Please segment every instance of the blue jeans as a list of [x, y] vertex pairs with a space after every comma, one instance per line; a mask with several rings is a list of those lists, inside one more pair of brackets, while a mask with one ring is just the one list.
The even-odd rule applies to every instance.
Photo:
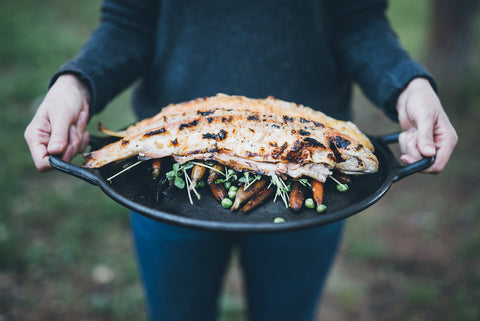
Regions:
[[233, 249], [238, 247], [246, 287], [249, 321], [309, 321], [314, 320], [315, 311], [328, 273], [333, 261], [341, 238], [342, 222], [305, 230], [280, 233], [258, 234], [200, 231], [164, 224], [132, 212], [131, 221], [138, 262], [146, 294], [151, 319], [155, 321], [212, 321], [216, 319], [218, 299], [224, 274]]

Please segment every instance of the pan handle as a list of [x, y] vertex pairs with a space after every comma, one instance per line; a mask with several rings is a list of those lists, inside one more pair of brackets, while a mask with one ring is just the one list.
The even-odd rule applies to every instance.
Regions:
[[69, 163], [62, 160], [59, 156], [55, 155], [50, 155], [49, 158], [50, 165], [54, 168], [67, 174], [74, 176], [83, 180], [93, 185], [99, 185], [99, 178], [90, 171], [86, 169]]
[[[435, 160], [435, 156], [431, 157], [425, 157], [418, 161], [404, 166], [400, 166], [393, 169], [393, 181], [391, 182], [396, 182], [410, 175], [423, 170], [431, 166]], [[381, 136], [375, 138], [385, 144], [398, 143], [400, 133], [392, 133], [394, 134], [389, 134]]]

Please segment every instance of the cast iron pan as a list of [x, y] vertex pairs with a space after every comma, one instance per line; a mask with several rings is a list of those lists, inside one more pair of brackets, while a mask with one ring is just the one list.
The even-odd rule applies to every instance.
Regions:
[[[434, 158], [426, 158], [406, 166], [401, 166], [387, 145], [398, 141], [398, 134], [370, 137], [375, 148], [375, 153], [380, 163], [378, 172], [370, 175], [353, 176], [349, 191], [343, 193], [336, 190], [336, 184], [329, 178], [324, 186], [324, 204], [328, 207], [326, 212], [319, 214], [313, 209], [302, 208], [298, 213], [286, 208], [280, 199], [275, 204], [271, 200], [249, 213], [235, 212], [222, 208], [219, 202], [213, 198], [208, 188], [200, 188], [201, 200], [194, 199], [194, 206], [189, 203], [186, 191], [172, 188], [166, 195], [159, 190], [159, 180], [152, 180], [151, 163], [147, 161], [118, 176], [110, 182], [106, 180], [122, 169], [122, 162], [107, 165], [99, 169], [87, 169], [63, 161], [57, 156], [50, 156], [50, 163], [54, 168], [97, 186], [112, 199], [132, 210], [153, 219], [167, 223], [188, 227], [207, 230], [246, 232], [265, 232], [295, 230], [322, 225], [341, 220], [358, 213], [377, 202], [387, 191], [394, 182], [427, 168], [433, 164]], [[109, 141], [92, 137], [90, 144], [93, 150], [101, 147]], [[273, 223], [275, 217], [281, 217], [286, 220], [282, 223]]]

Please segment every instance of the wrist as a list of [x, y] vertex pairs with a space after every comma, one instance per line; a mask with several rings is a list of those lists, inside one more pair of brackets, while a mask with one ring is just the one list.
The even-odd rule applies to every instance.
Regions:
[[401, 111], [405, 106], [408, 99], [408, 98], [412, 93], [421, 91], [425, 92], [426, 91], [432, 91], [432, 93], [435, 93], [429, 81], [425, 78], [414, 78], [405, 88], [401, 93], [397, 99], [396, 110], [399, 115]]
[[82, 97], [89, 106], [90, 104], [91, 98], [91, 94], [89, 89], [76, 75], [72, 74], [64, 74], [60, 76], [59, 76], [55, 83], [61, 86], [63, 86], [62, 85], [75, 88], [80, 93]]
[[407, 86], [404, 91], [405, 92], [409, 92], [415, 90], [420, 90], [431, 89], [433, 90], [429, 81], [425, 78], [414, 78]]

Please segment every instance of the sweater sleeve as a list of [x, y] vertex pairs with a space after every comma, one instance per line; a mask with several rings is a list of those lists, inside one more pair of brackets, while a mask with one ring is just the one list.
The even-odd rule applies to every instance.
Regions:
[[411, 80], [418, 77], [427, 78], [436, 92], [437, 86], [434, 80], [427, 70], [419, 63], [412, 60], [406, 51], [401, 46], [385, 15], [387, 0], [345, 0], [338, 2], [335, 30], [334, 42], [341, 64], [349, 76], [358, 83], [367, 97], [384, 110], [385, 114], [393, 120], [397, 120], [396, 103], [398, 97]]
[[60, 75], [68, 73], [77, 75], [89, 89], [91, 94], [90, 109], [90, 115], [100, 112], [110, 100], [135, 81], [148, 67], [152, 58], [154, 47], [153, 40], [158, 12], [158, 0], [104, 0], [101, 8], [102, 12], [100, 24], [77, 55], [70, 61], [63, 65], [52, 78], [49, 87], [53, 84]]

